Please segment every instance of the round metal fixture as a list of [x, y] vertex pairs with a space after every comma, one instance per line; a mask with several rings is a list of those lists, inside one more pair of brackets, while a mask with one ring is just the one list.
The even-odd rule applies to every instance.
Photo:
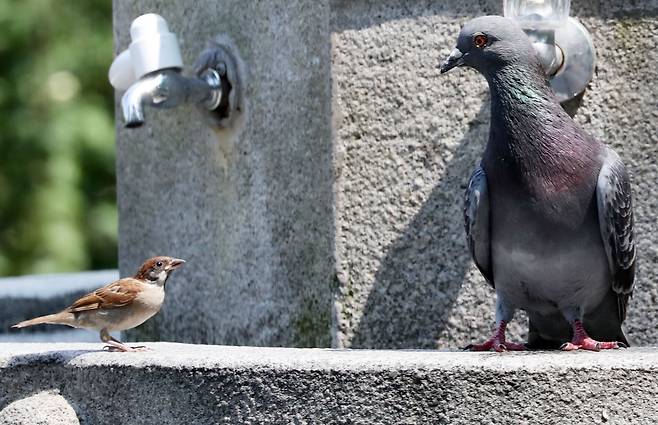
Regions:
[[585, 27], [575, 19], [570, 17], [565, 24], [555, 29], [555, 44], [562, 51], [563, 57], [562, 65], [558, 69], [554, 76], [550, 77], [550, 83], [559, 101], [563, 102], [572, 99], [584, 91], [594, 75], [596, 63], [596, 55], [593, 43], [589, 33]]

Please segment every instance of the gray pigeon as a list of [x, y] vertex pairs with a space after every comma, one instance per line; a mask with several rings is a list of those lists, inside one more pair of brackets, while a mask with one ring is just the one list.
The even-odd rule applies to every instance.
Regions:
[[[633, 288], [636, 258], [630, 181], [625, 167], [616, 153], [582, 130], [560, 106], [546, 79], [544, 72], [528, 37], [514, 21], [498, 16], [486, 16], [467, 21], [460, 33], [456, 47], [441, 67], [441, 74], [457, 66], [468, 66], [476, 69], [487, 79], [491, 94], [491, 119], [489, 139], [481, 162], [472, 175], [466, 192], [464, 216], [468, 245], [475, 264], [496, 293], [496, 328], [493, 336], [484, 343], [468, 346], [472, 350], [521, 350], [526, 348], [550, 348], [598, 350], [629, 346], [621, 327]], [[529, 339], [527, 345], [505, 341], [505, 329], [517, 309], [525, 310], [529, 317]]]

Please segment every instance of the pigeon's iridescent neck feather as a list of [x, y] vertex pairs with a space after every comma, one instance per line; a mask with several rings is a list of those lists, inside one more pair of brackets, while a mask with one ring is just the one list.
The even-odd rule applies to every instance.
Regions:
[[512, 63], [486, 75], [491, 92], [491, 118], [490, 135], [483, 163], [489, 163], [489, 169], [496, 163], [496, 173], [505, 175], [533, 193], [542, 196], [550, 196], [578, 185], [589, 177], [584, 174], [584, 170], [592, 170], [592, 164], [599, 162], [600, 150], [599, 143], [582, 131], [558, 103], [537, 61], [532, 58], [525, 63]]
[[[555, 129], [554, 125], [558, 120], [562, 122], [561, 126], [576, 127], [571, 119], [560, 106], [538, 62], [531, 61], [527, 63], [513, 63], [485, 75], [488, 81], [491, 93], [491, 102], [492, 124], [500, 125], [507, 131], [513, 134], [527, 129], [529, 124], [536, 124], [536, 130], [548, 130]], [[526, 121], [529, 117], [533, 120], [538, 117], [547, 119], [536, 123]], [[547, 124], [548, 128], [541, 128], [541, 124]]]

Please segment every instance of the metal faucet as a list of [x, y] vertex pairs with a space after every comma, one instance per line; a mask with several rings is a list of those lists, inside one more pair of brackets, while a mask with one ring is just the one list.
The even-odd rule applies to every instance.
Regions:
[[144, 125], [144, 106], [166, 109], [175, 107], [185, 103], [201, 103], [209, 110], [214, 110], [219, 106], [222, 96], [222, 86], [219, 72], [211, 68], [207, 69], [198, 77], [185, 77], [176, 69], [172, 68], [157, 71], [147, 74], [130, 86], [123, 96], [121, 103], [126, 128], [135, 128]]
[[145, 120], [144, 108], [148, 106], [161, 109], [173, 108], [184, 103], [202, 104], [207, 110], [212, 111], [209, 115], [212, 124], [218, 128], [228, 128], [237, 123], [242, 111], [241, 87], [236, 57], [224, 40], [213, 40], [208, 48], [201, 53], [194, 66], [195, 76], [187, 77], [182, 75], [183, 62], [177, 38], [169, 29], [167, 22], [161, 16], [150, 13], [138, 17], [132, 22], [130, 30], [131, 40], [129, 47], [116, 56], [108, 72], [109, 81], [118, 91], [125, 91], [122, 97], [121, 103], [125, 126], [129, 128], [141, 127]]

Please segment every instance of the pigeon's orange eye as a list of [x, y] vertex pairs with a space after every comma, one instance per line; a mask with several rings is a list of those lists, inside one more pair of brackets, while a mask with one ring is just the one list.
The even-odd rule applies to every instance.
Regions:
[[474, 46], [481, 49], [485, 47], [488, 41], [488, 39], [486, 35], [482, 34], [478, 34], [474, 36], [473, 40]]

